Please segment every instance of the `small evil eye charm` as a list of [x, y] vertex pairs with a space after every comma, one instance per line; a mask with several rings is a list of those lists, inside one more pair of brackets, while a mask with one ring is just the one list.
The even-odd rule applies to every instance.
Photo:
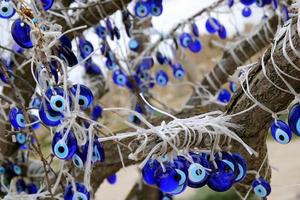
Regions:
[[195, 22], [191, 24], [191, 28], [192, 32], [193, 33], [195, 37], [199, 37], [200, 35], [200, 33], [197, 25]]
[[161, 191], [164, 192], [169, 193], [177, 189], [179, 185], [179, 182], [181, 178], [180, 176], [171, 164], [165, 164], [164, 169], [161, 167], [157, 168], [154, 175], [156, 182], [156, 184]]
[[16, 11], [13, 6], [11, 1], [9, 0], [0, 0], [0, 18], [8, 19], [12, 17], [15, 13]]
[[114, 174], [112, 175], [108, 177], [107, 176], [107, 181], [111, 184], [113, 185], [114, 184], [117, 182], [117, 178], [116, 174]]
[[250, 17], [252, 13], [252, 11], [250, 7], [244, 7], [242, 10], [242, 15], [245, 17]]
[[[87, 87], [83, 85], [79, 85], [75, 84], [70, 89], [71, 92], [74, 96], [79, 105], [82, 109], [86, 109], [93, 103], [94, 97], [92, 91]], [[78, 95], [80, 96], [77, 96]]]
[[243, 5], [248, 6], [254, 3], [256, 1], [254, 0], [240, 0], [240, 1]]
[[30, 194], [34, 194], [38, 193], [38, 189], [36, 185], [37, 184], [31, 183], [30, 183], [26, 185], [27, 193]]
[[229, 87], [231, 91], [231, 92], [236, 93], [238, 89], [238, 87], [236, 83], [232, 82], [229, 83]]
[[126, 86], [127, 82], [128, 82], [128, 78], [127, 77], [120, 69], [116, 69], [115, 71], [114, 69], [113, 76], [113, 80], [115, 84], [119, 86], [124, 86], [122, 87]]
[[158, 85], [164, 87], [162, 86], [166, 86], [169, 80], [168, 76], [166, 72], [162, 70], [161, 70], [157, 72], [156, 75], [155, 80], [156, 78], [156, 82]]
[[146, 183], [150, 185], [154, 185], [156, 183], [155, 174], [156, 170], [161, 167], [159, 162], [157, 160], [153, 159], [149, 159], [142, 169], [142, 173], [143, 179]]
[[252, 182], [252, 187], [255, 194], [257, 196], [261, 198], [264, 198], [268, 196], [271, 192], [271, 187], [269, 183], [264, 179], [261, 177], [257, 179]]
[[230, 9], [234, 4], [234, 0], [227, 0], [227, 4]]
[[148, 16], [150, 12], [150, 6], [148, 2], [140, 1], [138, 1], [135, 5], [134, 9], [135, 15], [139, 18], [144, 18]]
[[96, 121], [103, 116], [102, 115], [103, 110], [101, 106], [99, 105], [95, 105], [92, 109], [91, 116], [92, 120]]
[[73, 164], [78, 168], [81, 169], [85, 168], [84, 167], [84, 165], [86, 160], [86, 156], [81, 147], [78, 147], [77, 150], [72, 157]]
[[204, 167], [199, 163], [192, 163], [188, 168], [188, 186], [192, 187], [193, 188], [199, 188], [205, 185], [207, 181], [208, 175], [208, 173]]
[[218, 101], [222, 102], [223, 103], [228, 103], [230, 101], [231, 97], [231, 96], [230, 92], [226, 89], [222, 88], [224, 89], [222, 89], [218, 92], [217, 97]]
[[227, 37], [227, 32], [225, 26], [221, 25], [219, 31], [218, 29], [218, 34], [221, 40], [222, 39], [226, 39]]
[[220, 22], [215, 18], [211, 17], [207, 19], [205, 26], [206, 26], [206, 31], [207, 29], [208, 33], [213, 34], [220, 30], [221, 26]]
[[235, 182], [239, 182], [243, 181], [247, 174], [247, 164], [245, 160], [240, 154], [235, 153], [231, 155], [236, 162], [237, 166], [237, 172], [235, 180]]
[[52, 6], [54, 2], [54, 0], [41, 0], [41, 1], [43, 5], [43, 7], [45, 11], [49, 10]]
[[157, 51], [156, 54], [156, 58], [157, 62], [161, 65], [165, 64], [167, 59], [166, 58], [160, 51]]
[[72, 44], [70, 38], [66, 35], [62, 35], [59, 39], [59, 40], [63, 47], [64, 46], [65, 46], [69, 48], [70, 49], [72, 49]]
[[73, 156], [77, 149], [77, 141], [73, 133], [73, 132], [70, 131], [66, 133], [64, 130], [64, 134], [67, 134], [67, 136], [64, 135], [60, 132], [56, 132], [53, 137], [52, 144], [52, 150], [54, 155], [58, 158], [64, 160], [68, 160]]
[[26, 124], [25, 118], [23, 113], [19, 108], [15, 107], [14, 107], [10, 110], [9, 115], [9, 119], [12, 126], [16, 129], [21, 129], [25, 128]]
[[93, 45], [90, 42], [83, 38], [80, 38], [79, 43], [79, 48], [81, 57], [84, 58], [88, 57], [89, 55], [93, 53], [94, 49]]
[[177, 195], [181, 193], [184, 192], [187, 186], [187, 176], [186, 172], [180, 169], [176, 169], [175, 167], [175, 169], [177, 173], [176, 179], [178, 183], [178, 187], [174, 190], [172, 192], [168, 192], [170, 193], [168, 194]]
[[282, 5], [281, 12], [282, 18], [284, 22], [289, 20], [290, 18], [288, 8], [284, 5]]
[[140, 49], [140, 44], [138, 40], [133, 38], [129, 41], [128, 45], [130, 50], [135, 51], [135, 52], [138, 51], [139, 47]]
[[16, 140], [18, 144], [23, 145], [26, 141], [26, 135], [23, 133], [17, 133], [16, 136]]
[[182, 33], [179, 37], [180, 43], [183, 48], [188, 48], [191, 42], [192, 42], [192, 38], [190, 34], [188, 33]]
[[12, 164], [12, 173], [13, 171], [14, 175], [19, 176], [22, 174], [22, 170], [20, 166], [16, 164]]
[[290, 128], [292, 132], [296, 134], [298, 136], [300, 136], [300, 104], [298, 103], [294, 105], [293, 106], [290, 110], [288, 116], [288, 123]]
[[66, 189], [64, 193], [64, 200], [90, 200], [90, 194], [84, 185], [80, 183], [76, 183], [76, 193], [74, 193], [75, 189], [74, 191], [72, 184], [69, 184]]
[[21, 19], [16, 19], [12, 25], [11, 28], [11, 33], [13, 38], [18, 45], [23, 48], [32, 48], [33, 46], [33, 44], [31, 40], [30, 35], [31, 29], [29, 25], [24, 22], [21, 21]]
[[163, 11], [162, 0], [151, 0], [150, 5], [150, 12], [152, 16], [159, 16], [161, 15]]
[[190, 43], [188, 47], [189, 48], [191, 52], [195, 53], [199, 53], [202, 49], [202, 45], [200, 41], [201, 40], [196, 39]]
[[102, 72], [99, 66], [98, 67], [95, 63], [91, 62], [86, 62], [84, 65], [87, 74], [100, 75], [102, 74]]
[[100, 25], [96, 27], [95, 30], [95, 31], [99, 38], [105, 39], [107, 34], [106, 32], [106, 28], [103, 26]]
[[77, 58], [72, 50], [70, 49], [66, 46], [59, 46], [57, 50], [58, 54], [58, 57], [64, 61], [68, 67], [73, 67], [74, 65], [78, 64], [78, 62]]
[[59, 125], [60, 124], [62, 119], [63, 119], [63, 115], [61, 113], [53, 111], [54, 110], [47, 109], [47, 106], [45, 110], [44, 104], [42, 104], [39, 110], [39, 116], [42, 122], [48, 126], [54, 127]]
[[[93, 143], [92, 156], [92, 163], [103, 162], [105, 159], [105, 153], [103, 148], [100, 142], [99, 142], [97, 137], [96, 136]], [[84, 151], [86, 154], [87, 156], [88, 152], [89, 143], [86, 143], [84, 147]]]
[[181, 79], [185, 76], [185, 72], [181, 65], [180, 66], [174, 67], [173, 68], [173, 74], [176, 79]]
[[24, 180], [22, 179], [18, 179], [16, 182], [16, 191], [17, 193], [21, 193], [25, 191], [26, 191], [26, 184]]
[[64, 96], [64, 90], [60, 87], [56, 87], [52, 88], [49, 88], [45, 93], [49, 100], [49, 102], [47, 100], [47, 104], [49, 103], [49, 107], [48, 108], [53, 110], [57, 112], [63, 112], [67, 106], [66, 103]]
[[270, 129], [272, 136], [276, 142], [280, 143], [281, 144], [286, 144], [290, 142], [292, 138], [292, 133], [289, 127], [284, 121], [280, 120], [274, 120], [271, 125]]
[[2, 166], [0, 166], [0, 175], [4, 175], [6, 171], [6, 169]]

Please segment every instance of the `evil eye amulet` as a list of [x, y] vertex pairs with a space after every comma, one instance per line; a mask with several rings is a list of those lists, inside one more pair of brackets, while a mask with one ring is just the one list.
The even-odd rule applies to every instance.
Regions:
[[[78, 88], [78, 85], [76, 84], [70, 88], [71, 92], [74, 96], [77, 101], [77, 102], [82, 109], [86, 109], [93, 103], [94, 97], [92, 92], [89, 88], [85, 86], [80, 84]], [[77, 97], [77, 93], [79, 94], [78, 99]]]
[[167, 58], [159, 51], [157, 51], [156, 54], [156, 59], [158, 63], [162, 65], [165, 64]]
[[[93, 144], [92, 153], [92, 163], [103, 162], [105, 159], [105, 153], [103, 148], [100, 142], [99, 143], [97, 136], [94, 140]], [[88, 149], [89, 143], [86, 143], [84, 147], [86, 155], [87, 155], [88, 151]]]
[[179, 37], [180, 43], [183, 48], [188, 48], [191, 42], [192, 42], [192, 38], [190, 34], [188, 33], [182, 33]]
[[115, 84], [119, 86], [124, 86], [122, 87], [126, 86], [126, 85], [128, 81], [127, 77], [120, 69], [116, 69], [115, 71], [114, 69], [113, 76], [113, 80]]
[[192, 23], [191, 26], [192, 34], [193, 32], [194, 36], [199, 37], [200, 35], [200, 33], [197, 25], [195, 24], [197, 23]]
[[236, 83], [232, 82], [229, 83], [229, 87], [231, 91], [231, 92], [236, 93], [238, 89], [238, 87]]
[[94, 50], [94, 48], [92, 44], [88, 41], [83, 38], [80, 38], [79, 43], [79, 48], [81, 57], [84, 58], [88, 57]]
[[254, 0], [240, 0], [241, 3], [247, 6], [248, 6], [254, 3], [256, 1]]
[[175, 169], [177, 173], [176, 179], [178, 182], [178, 187], [174, 190], [170, 192], [169, 193], [169, 194], [176, 195], [180, 194], [180, 193], [184, 192], [187, 186], [187, 175], [185, 171], [183, 170], [182, 170], [175, 168]]
[[60, 125], [63, 118], [63, 116], [60, 112], [56, 112], [53, 110], [45, 108], [44, 104], [42, 104], [39, 110], [39, 116], [42, 122], [48, 126], [54, 127]]
[[154, 185], [156, 182], [156, 180], [154, 176], [157, 169], [161, 167], [159, 162], [157, 160], [153, 159], [154, 160], [150, 159], [149, 159], [142, 169], [142, 173], [143, 179], [146, 183], [150, 185]]
[[81, 169], [85, 168], [84, 167], [84, 165], [86, 160], [86, 156], [87, 154], [85, 153], [83, 148], [79, 147], [78, 147], [76, 151], [72, 157], [73, 164], [78, 168]]
[[240, 182], [244, 180], [247, 174], [247, 164], [245, 160], [240, 154], [235, 153], [231, 155], [236, 162], [237, 166], [237, 173], [235, 178], [235, 182]]
[[281, 144], [286, 144], [290, 142], [292, 138], [292, 133], [289, 127], [284, 121], [280, 120], [274, 120], [271, 125], [270, 129], [272, 136], [276, 142], [280, 143]]
[[199, 53], [202, 49], [202, 45], [200, 41], [201, 40], [196, 39], [190, 43], [188, 47], [191, 52], [195, 53]]
[[288, 116], [288, 122], [289, 126], [293, 133], [294, 133], [298, 136], [300, 136], [300, 104], [298, 103], [294, 105], [293, 106], [290, 110]]
[[164, 87], [162, 86], [166, 86], [169, 80], [168, 76], [166, 72], [162, 70], [161, 70], [157, 72], [156, 75], [156, 82], [158, 85]]
[[107, 35], [106, 30], [107, 29], [103, 26], [100, 25], [96, 27], [95, 30], [96, 33], [100, 38], [105, 39], [106, 35]]
[[83, 184], [77, 183], [76, 184], [76, 193], [74, 193], [74, 190], [72, 184], [69, 184], [65, 190], [64, 195], [64, 200], [90, 200], [90, 193]]
[[224, 103], [228, 103], [230, 101], [231, 97], [231, 96], [230, 92], [226, 89], [222, 89], [218, 92], [217, 97], [217, 98], [220, 102]]
[[[48, 107], [48, 109], [51, 109], [57, 112], [63, 112], [67, 106], [66, 103], [64, 96], [64, 92], [63, 88], [59, 87], [55, 87], [53, 88], [49, 88], [45, 93], [45, 94], [50, 101], [46, 101], [46, 103]], [[71, 102], [70, 100], [69, 102]]]
[[138, 1], [135, 6], [134, 9], [135, 15], [139, 18], [144, 18], [148, 16], [150, 12], [150, 6], [148, 2], [140, 1]]
[[160, 0], [151, 0], [150, 5], [150, 12], [152, 16], [160, 16], [162, 14], [163, 10], [162, 1]]
[[188, 186], [194, 188], [199, 188], [203, 186], [207, 183], [208, 175], [209, 175], [205, 168], [199, 163], [191, 163], [189, 167], [188, 168]]
[[179, 67], [174, 67], [173, 70], [173, 74], [176, 79], [181, 79], [185, 76], [185, 72], [183, 68], [181, 66]]
[[242, 15], [245, 17], [250, 17], [252, 13], [252, 11], [250, 7], [244, 7], [242, 11]]
[[220, 39], [226, 39], [227, 37], [227, 32], [225, 26], [221, 25], [218, 31], [218, 36], [219, 34]]
[[15, 107], [13, 107], [9, 112], [9, 119], [12, 126], [16, 129], [21, 129], [25, 128], [26, 123], [25, 118], [23, 113], [19, 108]]
[[43, 7], [45, 11], [49, 10], [52, 6], [54, 2], [54, 0], [41, 0], [41, 1], [43, 5]]
[[170, 193], [178, 188], [181, 177], [173, 167], [171, 164], [165, 164], [165, 169], [164, 169], [161, 167], [156, 170], [154, 175], [156, 182], [156, 184], [162, 192]]
[[208, 18], [205, 25], [206, 26], [206, 30], [210, 33], [212, 34], [215, 33], [220, 30], [221, 26], [220, 22], [215, 18], [211, 17], [212, 18]]
[[64, 134], [68, 134], [65, 140], [63, 137], [63, 134], [60, 132], [56, 132], [54, 135], [52, 142], [52, 150], [54, 155], [58, 158], [64, 160], [68, 160], [73, 156], [77, 149], [77, 141], [74, 135], [73, 136], [73, 132], [70, 131], [67, 133], [64, 132]]
[[252, 182], [252, 187], [255, 194], [257, 196], [261, 198], [267, 197], [271, 192], [271, 187], [269, 183], [264, 179], [261, 177], [257, 179]]
[[8, 19], [12, 17], [15, 13], [16, 11], [13, 6], [11, 1], [9, 0], [0, 0], [0, 18]]
[[32, 48], [33, 46], [33, 44], [31, 40], [30, 35], [31, 29], [29, 25], [24, 22], [21, 21], [21, 19], [16, 19], [12, 25], [11, 28], [11, 33], [13, 38], [17, 44], [23, 48]]
[[96, 121], [103, 116], [102, 115], [103, 110], [101, 106], [99, 105], [95, 105], [92, 110], [91, 115], [92, 120]]
[[20, 144], [22, 145], [23, 144], [26, 142], [26, 135], [22, 133], [17, 133], [16, 136], [16, 141]]
[[133, 39], [130, 40], [128, 46], [129, 44], [129, 49], [136, 52], [136, 50], [137, 52], [140, 47], [140, 44], [138, 40], [133, 38]]
[[107, 176], [107, 181], [111, 184], [113, 185], [114, 184], [117, 182], [117, 178], [116, 174], [114, 174], [112, 175], [108, 177]]

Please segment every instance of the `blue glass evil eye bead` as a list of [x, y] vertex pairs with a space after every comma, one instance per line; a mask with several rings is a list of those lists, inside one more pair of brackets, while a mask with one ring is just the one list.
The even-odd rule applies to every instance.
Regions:
[[284, 5], [283, 4], [281, 9], [282, 17], [283, 21], [286, 21], [290, 19], [288, 8]]
[[83, 38], [80, 38], [79, 43], [79, 48], [81, 57], [84, 58], [88, 57], [94, 50], [94, 48], [92, 44], [87, 40]]
[[64, 193], [64, 200], [90, 200], [90, 193], [83, 184], [77, 183], [76, 184], [76, 191], [75, 195], [74, 192], [75, 190], [71, 187], [73, 187], [72, 184], [69, 184], [66, 189]]
[[49, 101], [50, 102], [46, 101], [49, 106], [48, 107], [48, 108], [53, 110], [57, 112], [63, 112], [67, 106], [66, 103], [64, 96], [64, 90], [60, 87], [55, 87], [53, 88], [49, 88], [45, 93], [45, 94], [49, 100]]
[[0, 18], [8, 19], [12, 17], [15, 13], [16, 11], [13, 6], [11, 1], [9, 0], [1, 0], [0, 3]]
[[21, 129], [25, 128], [26, 123], [25, 118], [23, 113], [19, 108], [15, 107], [14, 107], [10, 110], [9, 115], [9, 119], [12, 126], [16, 129]]
[[237, 173], [235, 178], [235, 182], [240, 182], [244, 180], [247, 174], [247, 164], [245, 160], [240, 154], [235, 153], [231, 155], [236, 162], [237, 166]]
[[173, 67], [173, 74], [176, 79], [181, 79], [185, 76], [185, 72], [183, 68], [181, 67], [183, 66], [179, 66], [177, 67]]
[[103, 26], [100, 25], [96, 27], [95, 30], [95, 31], [99, 38], [105, 39], [107, 34], [106, 32], [106, 28]]
[[183, 48], [188, 48], [191, 42], [192, 42], [192, 38], [190, 34], [188, 33], [182, 33], [179, 37], [180, 43]]
[[169, 79], [167, 73], [165, 71], [161, 70], [156, 73], [156, 77], [155, 80], [156, 78], [156, 83], [160, 86], [166, 86], [168, 82]]
[[37, 184], [31, 183], [30, 183], [26, 185], [27, 193], [30, 194], [34, 194], [38, 193], [38, 189], [36, 185]]
[[288, 124], [292, 132], [296, 134], [298, 136], [300, 136], [300, 104], [298, 103], [294, 105], [293, 106], [290, 110], [288, 116]]
[[103, 116], [102, 115], [103, 110], [101, 106], [99, 105], [95, 105], [92, 109], [91, 116], [92, 120], [96, 121]]
[[280, 143], [281, 144], [286, 144], [290, 142], [292, 138], [292, 133], [289, 127], [284, 121], [280, 120], [274, 120], [271, 125], [270, 129], [272, 136], [276, 142]]
[[98, 67], [95, 63], [91, 62], [87, 62], [84, 64], [85, 70], [86, 68], [86, 73], [88, 74], [101, 75], [102, 73], [102, 72], [99, 66]]
[[231, 91], [231, 92], [236, 93], [238, 89], [238, 87], [236, 83], [232, 82], [229, 83], [229, 87]]
[[85, 168], [84, 167], [84, 166], [86, 159], [86, 154], [83, 149], [84, 148], [78, 147], [76, 151], [72, 157], [73, 164], [78, 168], [81, 169]]
[[154, 175], [156, 182], [156, 184], [161, 191], [164, 192], [168, 193], [173, 191], [177, 189], [179, 185], [180, 176], [177, 172], [173, 167], [173, 166], [169, 164], [165, 164], [165, 169], [164, 169], [161, 167], [157, 168]]
[[15, 184], [16, 188], [16, 192], [18, 193], [21, 193], [25, 191], [26, 189], [26, 184], [24, 180], [22, 179], [18, 179], [16, 182], [16, 186]]
[[[105, 153], [103, 148], [100, 142], [99, 143], [97, 136], [94, 140], [93, 144], [92, 155], [92, 163], [103, 162], [105, 159]], [[84, 151], [86, 154], [87, 157], [89, 143], [86, 143], [84, 147]]]
[[227, 32], [225, 26], [221, 25], [218, 31], [218, 36], [219, 34], [220, 39], [226, 39], [227, 37]]
[[134, 8], [135, 14], [136, 16], [140, 18], [144, 18], [148, 16], [150, 12], [150, 6], [148, 2], [140, 1], [138, 1], [135, 6]]
[[150, 12], [152, 16], [160, 16], [162, 14], [163, 10], [162, 1], [160, 0], [151, 0], [150, 3]]
[[16, 141], [20, 144], [22, 145], [23, 144], [26, 142], [26, 135], [22, 133], [17, 133], [16, 136]]
[[64, 46], [65, 46], [69, 48], [70, 49], [72, 49], [72, 44], [70, 38], [66, 35], [62, 35], [59, 39], [59, 40], [63, 47]]
[[111, 184], [115, 184], [117, 182], [117, 178], [116, 174], [114, 174], [112, 175], [108, 177], [107, 176], [107, 181]]
[[205, 185], [207, 181], [208, 175], [208, 174], [205, 168], [199, 163], [192, 163], [188, 168], [188, 186], [192, 187], [193, 188], [199, 188]]
[[29, 25], [21, 21], [21, 19], [16, 19], [12, 25], [11, 28], [11, 33], [13, 38], [17, 44], [23, 48], [32, 48], [33, 46], [33, 44], [30, 37], [30, 33], [31, 29]]
[[57, 50], [58, 54], [58, 57], [64, 61], [67, 65], [68, 67], [72, 67], [77, 64], [78, 64], [78, 62], [77, 58], [72, 50], [66, 46], [59, 46]]
[[62, 119], [63, 119], [63, 115], [61, 113], [57, 112], [54, 111], [46, 108], [45, 110], [44, 104], [42, 104], [39, 110], [39, 116], [42, 122], [48, 126], [54, 127], [59, 125], [60, 124]]
[[242, 10], [242, 15], [245, 17], [250, 17], [252, 13], [252, 11], [250, 7], [244, 7]]
[[73, 156], [77, 149], [77, 141], [72, 131], [70, 131], [67, 133], [64, 130], [64, 134], [69, 134], [66, 136], [64, 140], [64, 135], [60, 132], [56, 132], [53, 137], [52, 142], [52, 150], [54, 155], [58, 158], [64, 160], [68, 160]]
[[221, 24], [220, 23], [216, 18], [211, 17], [207, 19], [205, 26], [206, 26], [206, 30], [210, 33], [212, 34], [217, 32], [221, 28]]
[[196, 39], [190, 43], [188, 48], [189, 48], [191, 52], [195, 53], [199, 53], [202, 49], [202, 45], [200, 41], [201, 40]]
[[130, 50], [135, 51], [135, 52], [138, 51], [138, 50], [140, 46], [140, 44], [138, 40], [133, 38], [129, 41], [128, 45]]
[[234, 4], [234, 0], [227, 0], [227, 4], [230, 9]]
[[127, 77], [120, 69], [116, 69], [115, 71], [114, 69], [113, 76], [113, 80], [115, 84], [119, 86], [124, 86], [122, 87], [126, 86], [127, 82], [128, 82], [128, 78]]
[[43, 7], [45, 11], [49, 10], [52, 6], [54, 2], [54, 0], [41, 0], [41, 1], [43, 5]]
[[194, 36], [199, 37], [200, 35], [200, 33], [197, 25], [195, 24], [197, 23], [192, 23], [191, 26], [192, 34], [193, 32]]
[[[80, 84], [78, 88], [78, 85], [76, 84], [70, 88], [71, 93], [72, 93], [76, 99], [77, 91], [78, 93], [79, 95], [77, 101], [79, 105], [82, 109], [86, 109], [93, 103], [94, 97], [92, 92], [89, 88], [85, 86]], [[78, 90], [80, 91], [78, 92], [77, 90]]]
[[223, 103], [227, 103], [229, 102], [231, 98], [231, 94], [230, 93], [227, 89], [224, 88], [220, 90], [217, 95], [217, 99], [221, 102]]
[[252, 182], [252, 187], [254, 192], [256, 196], [263, 198], [268, 196], [271, 192], [271, 187], [269, 183], [264, 179], [261, 177], [257, 179]]
[[254, 0], [240, 0], [241, 3], [247, 6], [248, 6], [254, 3], [256, 1]]
[[22, 174], [22, 170], [20, 166], [16, 164], [12, 164], [11, 167], [12, 167], [12, 171], [16, 176], [20, 176]]
[[149, 159], [142, 169], [142, 173], [143, 179], [146, 183], [150, 185], [154, 185], [156, 182], [155, 176], [154, 176], [157, 169], [161, 167], [159, 162], [156, 160]]

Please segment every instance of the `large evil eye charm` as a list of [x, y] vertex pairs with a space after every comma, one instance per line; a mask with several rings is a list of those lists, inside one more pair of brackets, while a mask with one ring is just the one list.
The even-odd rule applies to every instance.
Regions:
[[115, 69], [117, 70], [114, 70], [113, 75], [113, 80], [116, 85], [121, 86], [126, 86], [128, 80], [126, 75], [119, 69]]
[[167, 73], [165, 71], [161, 70], [156, 73], [156, 77], [155, 80], [156, 78], [156, 83], [160, 86], [166, 86], [168, 82], [169, 79]]
[[294, 105], [293, 106], [290, 110], [288, 116], [288, 122], [289, 126], [292, 131], [293, 132], [298, 136], [300, 136], [300, 104], [298, 103]]
[[247, 174], [247, 164], [245, 160], [240, 154], [235, 153], [231, 155], [236, 162], [237, 166], [237, 172], [235, 180], [235, 182], [239, 182], [243, 181]]
[[9, 0], [1, 0], [0, 3], [0, 18], [4, 18], [7, 19], [12, 17], [15, 13], [16, 12], [13, 6], [11, 1]]
[[[74, 96], [79, 105], [82, 109], [86, 109], [93, 103], [94, 97], [92, 91], [87, 87], [83, 85], [79, 85], [79, 88], [77, 84], [75, 84], [70, 88], [71, 92]], [[77, 95], [78, 93], [78, 97]]]
[[75, 190], [71, 187], [73, 187], [72, 184], [69, 184], [64, 193], [64, 200], [90, 200], [90, 193], [83, 184], [77, 183], [76, 184], [76, 193], [74, 193]]
[[68, 160], [73, 156], [77, 149], [77, 141], [73, 133], [74, 132], [68, 131], [70, 132], [65, 132], [66, 130], [64, 132], [64, 134], [67, 134], [67, 136], [64, 135], [60, 132], [56, 132], [53, 138], [52, 143], [52, 150], [54, 155], [60, 159], [64, 160]]
[[61, 113], [53, 111], [54, 110], [47, 109], [47, 106], [45, 110], [44, 104], [42, 104], [39, 110], [39, 116], [42, 122], [48, 126], [53, 126], [51, 127], [58, 126], [60, 124], [62, 119], [63, 119], [63, 115]]
[[176, 79], [181, 79], [185, 76], [185, 72], [183, 68], [181, 67], [183, 66], [179, 66], [177, 67], [173, 67], [173, 74]]
[[180, 43], [183, 48], [188, 48], [191, 42], [192, 42], [192, 38], [190, 34], [188, 33], [182, 33], [179, 37]]
[[150, 12], [150, 6], [148, 2], [140, 1], [138, 1], [135, 6], [134, 8], [135, 14], [136, 16], [140, 18], [144, 18], [148, 16]]
[[133, 39], [130, 40], [128, 44], [130, 50], [135, 51], [135, 52], [138, 51], [138, 50], [140, 46], [140, 44], [138, 40], [133, 38]]
[[49, 10], [52, 6], [54, 2], [54, 0], [41, 0], [41, 1], [43, 5], [43, 7], [45, 11]]
[[206, 26], [206, 30], [210, 33], [212, 34], [215, 33], [220, 30], [221, 26], [220, 22], [215, 18], [211, 17], [207, 19], [205, 26]]
[[230, 101], [231, 97], [231, 96], [230, 92], [226, 89], [222, 89], [218, 92], [217, 97], [218, 101], [222, 102], [223, 103], [228, 103]]
[[210, 188], [215, 191], [219, 192], [223, 192], [228, 190], [231, 188], [235, 181], [237, 172], [238, 171], [236, 163], [232, 156], [227, 153], [222, 152], [222, 158], [216, 158], [215, 161], [217, 165], [218, 169], [214, 168], [214, 164], [210, 167], [213, 169], [209, 176], [207, 184], [209, 188]]
[[201, 40], [196, 39], [190, 43], [188, 47], [189, 48], [191, 52], [195, 53], [199, 53], [202, 49], [202, 45], [200, 41]]
[[271, 192], [271, 187], [269, 183], [264, 179], [261, 177], [257, 179], [252, 182], [252, 187], [254, 192], [256, 196], [263, 198], [268, 196]]
[[29, 25], [24, 22], [21, 21], [21, 19], [16, 19], [12, 25], [11, 28], [11, 33], [13, 38], [17, 44], [23, 48], [32, 48], [33, 46], [33, 44], [31, 40], [30, 35], [31, 29]]
[[13, 175], [20, 176], [22, 174], [22, 170], [20, 166], [16, 164], [12, 164], [11, 168], [12, 166], [12, 172], [15, 174]]
[[199, 37], [200, 35], [200, 33], [198, 27], [196, 23], [192, 23], [191, 26], [192, 34], [193, 32], [194, 36]]
[[17, 193], [21, 193], [25, 191], [26, 189], [26, 184], [24, 180], [22, 179], [18, 179], [16, 182], [16, 191]]
[[36, 185], [34, 183], [30, 183], [26, 185], [27, 193], [30, 194], [34, 194], [38, 193], [38, 189]]
[[105, 39], [107, 34], [106, 32], [106, 28], [103, 26], [100, 25], [96, 27], [95, 30], [96, 33], [100, 38]]
[[88, 57], [94, 50], [94, 48], [92, 44], [88, 41], [83, 38], [80, 38], [79, 43], [79, 48], [81, 57], [84, 58]]
[[156, 54], [156, 58], [158, 63], [162, 65], [165, 64], [166, 60], [167, 60], [165, 56], [159, 51], [157, 51]]
[[152, 16], [159, 16], [161, 15], [163, 11], [162, 0], [151, 0], [150, 7], [150, 12]]
[[161, 167], [160, 167], [156, 170], [154, 175], [156, 182], [156, 184], [162, 192], [164, 192], [168, 193], [173, 191], [177, 189], [179, 185], [180, 176], [174, 168], [169, 164], [165, 164], [164, 169]]
[[156, 170], [161, 167], [158, 161], [153, 159], [154, 160], [150, 159], [149, 159], [142, 169], [142, 173], [143, 179], [146, 183], [150, 185], [154, 185], [156, 183], [155, 174]]
[[15, 107], [14, 107], [10, 110], [9, 115], [9, 119], [12, 126], [16, 129], [21, 129], [25, 128], [26, 123], [25, 118], [23, 113], [19, 108]]
[[117, 182], [117, 178], [116, 174], [114, 174], [112, 175], [108, 177], [107, 176], [107, 181], [111, 184], [113, 185], [114, 184]]
[[290, 129], [289, 127], [284, 121], [280, 120], [274, 120], [271, 125], [270, 129], [272, 136], [278, 143], [282, 144], [286, 144], [290, 142], [292, 138], [292, 134]]

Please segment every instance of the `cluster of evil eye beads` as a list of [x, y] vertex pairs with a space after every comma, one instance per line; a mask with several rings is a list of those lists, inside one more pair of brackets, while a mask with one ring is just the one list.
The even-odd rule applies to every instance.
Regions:
[[281, 144], [287, 144], [291, 141], [293, 132], [295, 135], [300, 136], [300, 104], [298, 103], [297, 103], [293, 105], [289, 111], [288, 116], [288, 122], [283, 121], [285, 120], [277, 119], [273, 120], [270, 129], [271, 134], [275, 141]]
[[[210, 155], [205, 153], [200, 153], [190, 152], [188, 157], [182, 156], [177, 156], [174, 160], [170, 161], [159, 162], [155, 159], [149, 159], [142, 169], [142, 174], [144, 182], [150, 185], [156, 186], [162, 192], [164, 197], [171, 199], [171, 196], [181, 194], [187, 187], [196, 188], [200, 188], [206, 185], [213, 190], [217, 192], [223, 192], [229, 190], [235, 183], [239, 183], [243, 181], [247, 174], [247, 164], [244, 158], [239, 154], [226, 152], [222, 151], [222, 152], [215, 153], [213, 161], [210, 159]], [[262, 177], [257, 177], [252, 183], [252, 188], [256, 195], [260, 197], [265, 197], [269, 195], [271, 191], [271, 188], [268, 182]]]

